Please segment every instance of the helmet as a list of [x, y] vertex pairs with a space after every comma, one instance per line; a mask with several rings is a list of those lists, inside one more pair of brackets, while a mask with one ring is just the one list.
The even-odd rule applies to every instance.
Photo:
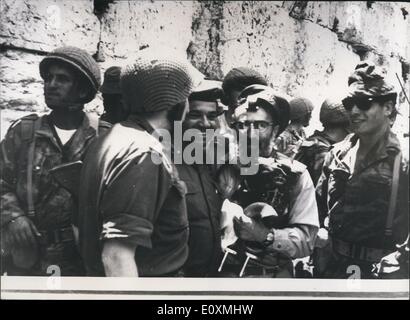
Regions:
[[247, 87], [240, 93], [239, 98], [239, 107], [236, 108], [235, 113], [235, 117], [244, 112], [250, 109], [257, 107], [261, 107], [265, 110], [270, 113], [273, 119], [279, 124], [279, 128], [277, 136], [285, 130], [288, 125], [289, 121], [289, 116], [290, 108], [289, 104], [286, 99], [279, 96], [275, 94], [274, 90], [270, 87], [262, 85], [252, 85]]
[[47, 55], [40, 63], [39, 68], [41, 77], [45, 79], [47, 71], [51, 63], [56, 62], [63, 62], [68, 64], [75, 68], [83, 76], [90, 88], [89, 92], [83, 102], [86, 103], [94, 99], [95, 96], [101, 83], [100, 68], [94, 59], [86, 51], [76, 47], [70, 46], [62, 47], [56, 49]]

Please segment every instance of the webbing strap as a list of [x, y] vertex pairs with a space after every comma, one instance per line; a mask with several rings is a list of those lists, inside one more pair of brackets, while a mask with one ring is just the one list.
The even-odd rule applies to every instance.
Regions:
[[91, 127], [94, 129], [96, 133], [95, 136], [98, 136], [99, 132], [99, 118], [95, 114], [87, 113], [87, 116], [89, 120], [90, 126]]
[[388, 212], [385, 231], [385, 236], [391, 236], [392, 232], [393, 222], [397, 204], [397, 199], [399, 183], [399, 178], [401, 158], [401, 152], [398, 152], [396, 156], [395, 157], [393, 168], [392, 184], [392, 188], [390, 196]]
[[31, 218], [35, 216], [35, 210], [33, 198], [33, 168], [35, 149], [35, 140], [37, 130], [40, 129], [42, 118], [40, 117], [34, 121], [34, 127], [32, 133], [32, 139], [30, 143], [28, 148], [27, 171], [27, 206], [28, 210], [27, 215]]

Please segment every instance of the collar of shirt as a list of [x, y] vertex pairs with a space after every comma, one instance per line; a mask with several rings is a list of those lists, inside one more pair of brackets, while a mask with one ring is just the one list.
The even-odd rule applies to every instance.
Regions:
[[124, 123], [128, 122], [132, 122], [138, 124], [139, 126], [150, 134], [154, 133], [154, 129], [148, 121], [137, 115], [133, 114], [134, 115], [130, 115]]

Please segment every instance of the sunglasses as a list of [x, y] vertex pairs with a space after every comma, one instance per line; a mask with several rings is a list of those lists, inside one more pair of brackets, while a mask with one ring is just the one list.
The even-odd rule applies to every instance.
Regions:
[[246, 130], [250, 128], [252, 126], [254, 129], [259, 130], [263, 132], [264, 131], [271, 126], [275, 125], [274, 124], [273, 122], [261, 121], [239, 121], [238, 122], [234, 122], [231, 126], [236, 129], [239, 130]]
[[342, 100], [343, 107], [348, 111], [352, 110], [355, 105], [359, 110], [366, 111], [370, 109], [374, 103], [378, 102], [381, 103], [385, 102], [391, 99], [389, 96], [381, 97], [352, 97], [346, 98]]

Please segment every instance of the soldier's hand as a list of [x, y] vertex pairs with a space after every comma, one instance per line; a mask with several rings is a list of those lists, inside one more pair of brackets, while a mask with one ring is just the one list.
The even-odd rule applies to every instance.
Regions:
[[12, 240], [15, 245], [22, 246], [35, 246], [37, 242], [36, 237], [41, 235], [32, 221], [28, 217], [24, 216], [20, 216], [9, 223], [7, 231]]
[[318, 232], [315, 244], [315, 247], [322, 248], [326, 247], [329, 242], [329, 240], [328, 231], [324, 228], [320, 228]]
[[235, 232], [240, 239], [247, 241], [255, 241], [261, 243], [265, 241], [267, 236], [270, 230], [260, 222], [253, 219], [252, 218], [250, 222], [246, 222], [241, 219], [234, 217], [234, 226]]

